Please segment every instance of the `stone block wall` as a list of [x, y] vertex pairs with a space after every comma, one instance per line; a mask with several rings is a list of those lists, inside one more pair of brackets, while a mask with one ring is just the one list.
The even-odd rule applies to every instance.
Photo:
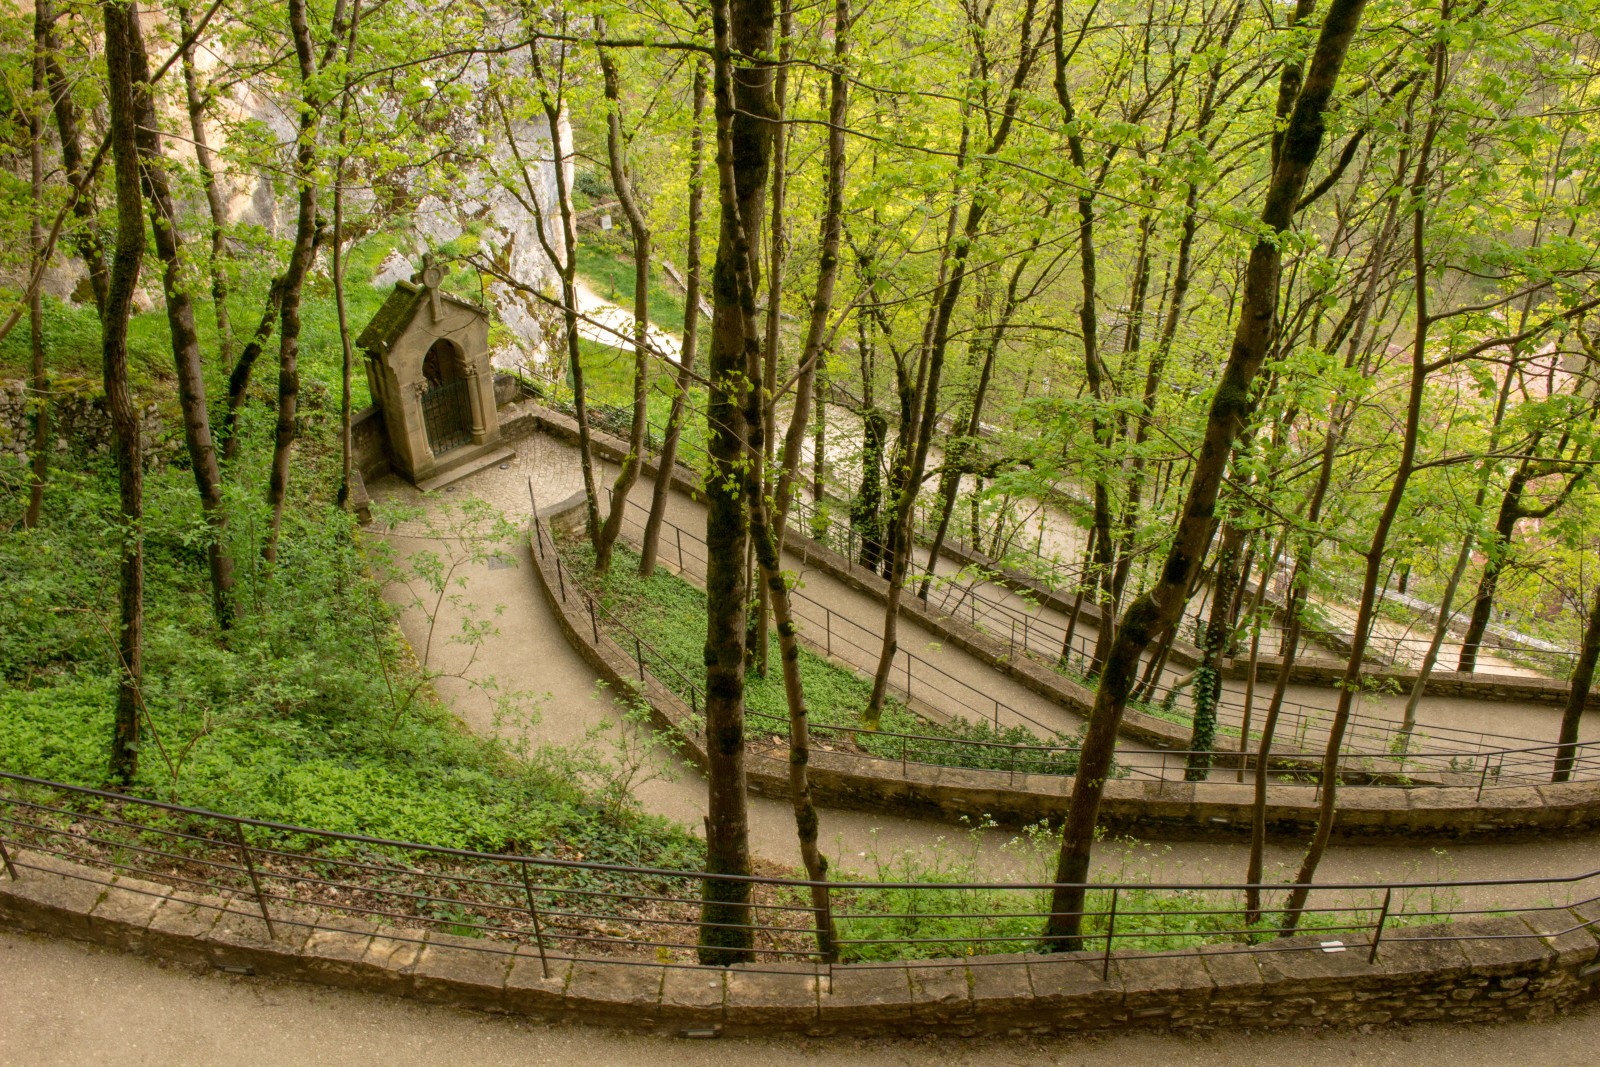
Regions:
[[[64, 379], [53, 383], [50, 395], [53, 447], [58, 454], [75, 451], [86, 454], [108, 453], [113, 443], [114, 434], [103, 391], [98, 384], [76, 379]], [[27, 384], [20, 381], [0, 382], [0, 451], [16, 456], [26, 455], [33, 444], [34, 416]], [[147, 465], [165, 450], [162, 422], [156, 404], [147, 404], [140, 409], [141, 439]]]
[[91, 942], [193, 966], [397, 995], [480, 1010], [549, 1019], [570, 1019], [662, 1034], [962, 1035], [1343, 1026], [1439, 1021], [1481, 1024], [1554, 1018], [1600, 993], [1600, 907], [1592, 903], [1467, 922], [1386, 930], [1375, 953], [1365, 934], [1327, 942], [1315, 935], [1250, 946], [1234, 942], [1169, 953], [1097, 952], [1026, 954], [850, 965], [752, 963], [722, 969], [651, 959], [574, 959], [529, 945], [378, 924], [358, 915], [272, 905], [270, 928], [252, 896], [194, 893], [20, 849], [13, 854], [17, 878], [0, 877], [0, 925]]

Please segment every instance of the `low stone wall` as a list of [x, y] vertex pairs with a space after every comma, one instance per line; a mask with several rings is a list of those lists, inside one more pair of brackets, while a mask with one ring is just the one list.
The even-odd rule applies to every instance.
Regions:
[[[814, 749], [809, 763], [811, 786], [819, 804], [957, 822], [982, 815], [1011, 826], [1064, 818], [1070, 805], [1072, 777], [957, 768], [880, 759], [849, 752]], [[1586, 831], [1600, 826], [1600, 781], [1596, 781], [1486, 790], [1480, 798], [1471, 788], [1372, 786], [1342, 789], [1333, 833], [1340, 839], [1458, 839]], [[592, 618], [580, 592], [556, 572], [553, 555], [542, 557], [537, 538], [531, 550], [535, 579], [570, 643], [615, 691], [644, 697], [657, 727], [671, 730], [684, 741], [680, 754], [697, 766], [705, 767], [705, 742], [695, 710], [647, 671]], [[1110, 829], [1143, 837], [1228, 837], [1249, 833], [1253, 800], [1252, 785], [1120, 779], [1105, 784], [1099, 820]], [[1274, 785], [1268, 791], [1266, 817], [1269, 834], [1302, 840], [1318, 823], [1317, 790], [1312, 786]], [[755, 751], [747, 755], [748, 785], [753, 792], [774, 797], [788, 796], [787, 749], [777, 748], [771, 756]], [[540, 511], [540, 522], [576, 530], [584, 498], [579, 494]]]
[[[1569, 692], [1568, 683], [1554, 679], [1437, 670], [1430, 673], [1423, 692], [1429, 696], [1494, 701], [1509, 701], [1564, 706]], [[1346, 664], [1316, 657], [1308, 659], [1297, 658], [1291, 673], [1291, 681], [1306, 685], [1331, 686], [1342, 680]], [[1374, 683], [1397, 687], [1399, 692], [1409, 692], [1419, 674], [1414, 670], [1371, 670], [1364, 676]], [[1264, 681], [1275, 681], [1281, 666], [1281, 657], [1260, 657], [1257, 676]], [[1245, 678], [1248, 664], [1233, 660], [1226, 665], [1231, 677]]]
[[[96, 383], [73, 379], [53, 381], [50, 395], [52, 444], [54, 451], [64, 453], [75, 450], [87, 454], [107, 453], [112, 445], [114, 433], [102, 388]], [[26, 454], [33, 446], [34, 418], [27, 383], [19, 381], [0, 382], [0, 451], [19, 456]], [[146, 404], [138, 411], [145, 462], [150, 465], [164, 449], [160, 412], [155, 404]]]
[[381, 409], [373, 404], [354, 414], [351, 419], [351, 439], [352, 465], [366, 481], [374, 481], [389, 473], [391, 469], [387, 449], [386, 427]]
[[1372, 960], [1364, 937], [1345, 937], [1335, 953], [1314, 936], [1272, 942], [1254, 952], [1233, 944], [1157, 955], [1069, 953], [854, 965], [765, 964], [715, 968], [641, 960], [582, 960], [540, 955], [534, 946], [377, 925], [353, 915], [274, 908], [270, 930], [250, 896], [202, 896], [28, 852], [18, 852], [16, 880], [0, 877], [0, 922], [12, 928], [63, 936], [190, 965], [403, 996], [468, 1008], [548, 1019], [568, 1019], [664, 1034], [961, 1035], [1364, 1025], [1429, 1021], [1488, 1023], [1552, 1018], [1596, 997], [1600, 989], [1600, 906], [1594, 903], [1459, 924], [1389, 930]]

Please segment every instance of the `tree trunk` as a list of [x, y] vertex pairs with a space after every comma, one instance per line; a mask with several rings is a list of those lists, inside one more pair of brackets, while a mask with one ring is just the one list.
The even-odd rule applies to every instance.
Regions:
[[[1282, 255], [1276, 237], [1290, 228], [1296, 204], [1322, 140], [1324, 115], [1350, 42], [1360, 22], [1366, 0], [1333, 0], [1318, 39], [1304, 85], [1294, 96], [1283, 136], [1283, 150], [1273, 169], [1261, 221], [1272, 236], [1259, 238], [1249, 257], [1233, 345], [1214, 392], [1201, 448], [1194, 465], [1189, 494], [1156, 586], [1130, 603], [1105, 663], [1082, 748], [1055, 879], [1051, 914], [1045, 933], [1052, 950], [1081, 949], [1083, 904], [1101, 795], [1109, 772], [1123, 710], [1145, 647], [1180, 619], [1191, 579], [1202, 562], [1212, 533], [1215, 505], [1234, 440], [1253, 408], [1252, 386], [1274, 334]], [[1058, 40], [1063, 30], [1062, 5], [1058, 1], [1056, 19]]]
[[1246, 677], [1246, 686], [1242, 705], [1239, 748], [1240, 759], [1236, 781], [1242, 783], [1246, 765], [1244, 757], [1248, 753], [1255, 695], [1258, 683], [1260, 644], [1262, 625], [1261, 609], [1273, 575], [1276, 569], [1288, 535], [1287, 527], [1274, 543], [1250, 604], [1248, 616], [1251, 638]]
[[1221, 660], [1226, 650], [1232, 631], [1231, 608], [1234, 602], [1233, 592], [1239, 578], [1238, 555], [1245, 537], [1244, 527], [1230, 522], [1225, 527], [1217, 562], [1210, 613], [1201, 644], [1202, 659], [1196, 668], [1193, 695], [1194, 713], [1185, 781], [1204, 781], [1210, 772], [1217, 727], [1217, 714], [1221, 693]]
[[119, 577], [118, 679], [109, 767], [110, 778], [121, 784], [131, 783], [138, 771], [142, 669], [143, 594], [144, 590], [142, 524], [142, 459], [138, 417], [130, 390], [127, 362], [128, 326], [145, 244], [145, 229], [140, 186], [132, 38], [139, 32], [135, 6], [108, 0], [103, 5], [106, 41], [107, 93], [117, 215], [115, 249], [108, 277], [102, 325], [104, 387], [114, 433], [122, 528], [114, 535], [121, 539]]
[[845, 126], [848, 120], [848, 82], [844, 71], [849, 58], [850, 0], [835, 0], [834, 29], [834, 59], [829, 88], [829, 130], [825, 163], [825, 194], [817, 275], [809, 311], [807, 330], [798, 361], [794, 409], [784, 439], [775, 500], [776, 516], [773, 527], [781, 550], [813, 401], [816, 406], [814, 476], [816, 480], [815, 497], [820, 503], [824, 464], [823, 400], [819, 386], [824, 349], [829, 338], [828, 323], [838, 273], [843, 226], [843, 201], [846, 167]]
[[[580, 469], [585, 496], [585, 532], [597, 549], [601, 528], [578, 323], [576, 284], [577, 231], [566, 172], [571, 145], [564, 143], [560, 133], [565, 105], [558, 86], [564, 85], [564, 70], [557, 79], [558, 89], [552, 93], [538, 47], [531, 47], [529, 53], [539, 84], [542, 105], [553, 149], [553, 172], [563, 247], [558, 253], [545, 233], [546, 211], [539, 206], [536, 188], [521, 155], [503, 101], [495, 97], [505, 125], [508, 143], [518, 163], [528, 194], [527, 205], [536, 213], [538, 241], [560, 276], [562, 291], [563, 333], [572, 383], [575, 418], [577, 423]], [[563, 62], [566, 54], [557, 51], [557, 62]]]
[[704, 174], [703, 159], [704, 152], [703, 119], [707, 86], [707, 74], [704, 58], [697, 58], [693, 78], [693, 128], [691, 136], [684, 327], [676, 390], [670, 410], [660, 454], [658, 476], [653, 484], [650, 508], [642, 539], [640, 574], [647, 578], [654, 572], [660, 536], [671, 488], [671, 473], [674, 469], [690, 390], [693, 383], [693, 365], [697, 346], [701, 277], [701, 234]]
[[[748, 369], [760, 356], [747, 348], [756, 344], [754, 289], [758, 282], [756, 231], [767, 179], [772, 107], [770, 66], [756, 59], [734, 68], [732, 55], [761, 56], [771, 52], [774, 19], [769, 0], [719, 0], [714, 9], [718, 189], [721, 206], [718, 252], [713, 274], [713, 303], [708, 398], [707, 556], [706, 719], [708, 795], [706, 869], [708, 874], [750, 875], [744, 740], [745, 589], [744, 570], [747, 530], [742, 468], [747, 461], [743, 393], [754, 385]], [[710, 878], [703, 882], [699, 959], [705, 965], [729, 964], [750, 959], [753, 943], [747, 882]], [[749, 279], [741, 294], [740, 273]]]
[[154, 103], [147, 87], [150, 83], [148, 63], [137, 14], [129, 17], [127, 30], [128, 61], [137, 86], [134, 99], [144, 188], [150, 203], [154, 244], [163, 268], [162, 284], [174, 357], [185, 442], [203, 512], [210, 530], [206, 548], [211, 583], [213, 612], [220, 629], [230, 629], [233, 618], [234, 563], [227, 546], [227, 517], [223, 506], [221, 473], [210, 427], [203, 368], [192, 300], [182, 280], [183, 256], [175, 208], [170, 189]]
[[223, 461], [231, 461], [236, 458], [239, 450], [238, 414], [246, 398], [254, 366], [275, 329], [281, 310], [288, 277], [286, 273], [273, 278], [256, 328], [250, 340], [241, 351], [230, 372], [226, 407], [222, 425]]
[[1311, 557], [1310, 547], [1297, 560], [1290, 579], [1291, 590], [1287, 624], [1282, 641], [1278, 674], [1263, 724], [1254, 767], [1251, 839], [1246, 876], [1246, 925], [1252, 925], [1260, 920], [1262, 910], [1259, 887], [1264, 875], [1264, 854], [1266, 839], [1266, 823], [1265, 818], [1269, 767], [1276, 729], [1290, 677], [1298, 651], [1303, 613], [1306, 597], [1305, 580]]
[[[1475, 541], [1474, 531], [1469, 529], [1463, 538], [1462, 545], [1439, 603], [1437, 621], [1427, 650], [1407, 700], [1397, 741], [1401, 753], [1407, 749], [1414, 729], [1419, 705], [1453, 618], [1453, 605], [1460, 581], [1470, 561], [1471, 551]], [[1513, 369], [1507, 368], [1498, 394], [1491, 427], [1488, 451], [1492, 454], [1496, 449], [1513, 382], [1516, 377]], [[1484, 462], [1471, 514], [1478, 516], [1486, 500], [1492, 464]]]
[[1576, 757], [1580, 725], [1592, 684], [1597, 661], [1600, 657], [1600, 592], [1597, 592], [1595, 602], [1591, 607], [1580, 650], [1569, 684], [1569, 691], [1562, 717], [1558, 739], [1558, 750], [1551, 781], [1557, 783], [1570, 781]]
[[318, 110], [314, 84], [317, 72], [305, 0], [288, 0], [288, 17], [299, 69], [302, 103], [294, 170], [299, 195], [294, 244], [284, 278], [281, 312], [277, 415], [267, 497], [272, 516], [262, 558], [269, 564], [275, 562], [289, 477], [292, 448], [297, 436], [296, 418], [299, 388], [298, 357], [301, 325], [300, 308], [303, 286], [315, 253], [317, 185], [315, 172]]
[[1073, 640], [1081, 617], [1082, 604], [1086, 590], [1085, 582], [1094, 556], [1097, 532], [1092, 526], [1088, 533], [1083, 560], [1080, 566], [1075, 585], [1074, 597], [1063, 639], [1059, 660], [1059, 665], [1063, 667], [1069, 666]]
[[[922, 488], [929, 449], [937, 424], [941, 377], [951, 333], [950, 324], [968, 274], [968, 262], [991, 202], [977, 196], [967, 202], [964, 223], [958, 233], [951, 231], [946, 240], [948, 271], [941, 265], [941, 280], [930, 330], [925, 332], [924, 358], [920, 361], [912, 413], [920, 405], [909, 461], [898, 482], [898, 492], [891, 495], [895, 508], [890, 527], [890, 555], [882, 644], [871, 693], [863, 719], [868, 728], [877, 728], [897, 650], [898, 615], [914, 543], [915, 500]], [[980, 145], [986, 159], [998, 153], [1007, 141], [1021, 98], [1021, 88], [1027, 79], [1044, 34], [1036, 40], [1031, 33], [1036, 0], [1027, 0], [1019, 30], [1020, 53], [1003, 110], [986, 147]], [[966, 131], [958, 158], [965, 155]]]
[[981, 346], [974, 347], [969, 353], [969, 365], [977, 369], [977, 379], [962, 416], [956, 421], [963, 435], [960, 440], [947, 443], [945, 450], [945, 465], [939, 488], [939, 515], [929, 548], [926, 572], [917, 597], [926, 602], [956, 503], [962, 474], [972, 469], [971, 455], [977, 448], [984, 407], [999, 346], [1018, 305], [1018, 290], [1021, 276], [1041, 242], [1036, 238], [1014, 267], [1008, 283], [1006, 295], [999, 318]]
[[[595, 542], [595, 573], [600, 580], [606, 576], [628, 504], [628, 499], [642, 467], [648, 424], [648, 393], [650, 365], [648, 303], [651, 236], [644, 213], [638, 203], [624, 158], [619, 75], [609, 51], [598, 49], [607, 101], [607, 157], [613, 184], [629, 223], [635, 270], [633, 404], [628, 449], [611, 490], [610, 510]], [[670, 481], [670, 470], [661, 471], [662, 480]], [[597, 18], [597, 31], [603, 36], [603, 22]]]
[[[211, 218], [209, 270], [219, 343], [219, 352], [222, 366], [231, 367], [234, 361], [231, 323], [227, 305], [228, 288], [225, 268], [227, 211], [216, 178], [215, 168], [204, 120], [206, 100], [200, 89], [194, 58], [194, 41], [180, 53], [186, 103], [196, 161]], [[175, 8], [182, 40], [192, 37], [192, 22], [187, 4], [180, 4]]]
[[[23, 523], [25, 528], [36, 528], [40, 521], [45, 487], [48, 475], [51, 440], [50, 383], [46, 367], [43, 334], [42, 286], [31, 285], [27, 296], [30, 336], [31, 393], [29, 403], [33, 413], [33, 438], [30, 462], [31, 483]], [[45, 236], [39, 215], [44, 203], [43, 119], [36, 110], [47, 91], [46, 56], [51, 15], [48, 0], [36, 0], [32, 65], [32, 88], [35, 99], [28, 112], [31, 194], [29, 221], [30, 277], [41, 274], [45, 249]]]
[[[760, 383], [759, 430], [760, 446], [748, 455], [764, 494], [771, 490], [771, 468], [776, 440], [776, 404], [778, 358], [782, 304], [782, 277], [786, 236], [787, 152], [788, 139], [785, 118], [787, 107], [789, 65], [792, 59], [793, 12], [791, 0], [781, 0], [778, 36], [778, 62], [773, 76], [773, 118], [771, 141], [769, 236], [766, 319], [761, 362], [755, 369], [759, 371], [751, 380]], [[768, 616], [771, 609], [769, 586], [764, 581], [756, 582], [754, 606], [747, 617], [747, 653], [760, 678], [768, 674]], [[752, 563], [759, 569], [757, 548], [752, 541]], [[781, 543], [782, 527], [781, 522], [774, 537]], [[796, 407], [805, 402], [797, 388]]]
[[[1414, 466], [1426, 377], [1426, 347], [1431, 319], [1428, 310], [1428, 274], [1424, 243], [1425, 211], [1424, 194], [1430, 173], [1432, 144], [1445, 120], [1436, 114], [1426, 126], [1409, 189], [1412, 218], [1412, 259], [1414, 314], [1410, 377], [1401, 453], [1397, 468], [1367, 551], [1363, 580], [1348, 658], [1320, 772], [1318, 822], [1288, 898], [1281, 926], [1281, 936], [1290, 936], [1296, 928], [1308, 898], [1312, 881], [1331, 836], [1337, 803], [1339, 754], [1361, 679], [1364, 658], [1376, 610], [1378, 586], [1389, 532], [1398, 513]], [[1443, 93], [1446, 58], [1443, 37], [1434, 41], [1434, 101]]]
[[876, 574], [883, 562], [882, 500], [882, 467], [888, 430], [887, 418], [876, 407], [867, 407], [863, 412], [863, 443], [861, 485], [851, 507], [851, 526], [858, 531], [860, 542], [857, 559], [858, 564]]
[[[753, 331], [755, 306], [753, 281], [747, 261], [741, 261], [736, 275], [741, 305], [746, 310], [745, 377], [751, 386], [744, 391], [744, 417], [748, 449], [744, 477], [745, 502], [751, 519], [750, 541], [778, 630], [783, 679], [790, 726], [788, 787], [796, 822], [798, 844], [809, 881], [825, 882], [829, 865], [819, 849], [819, 820], [811, 792], [808, 770], [810, 752], [808, 714], [799, 667], [799, 647], [788, 587], [782, 571], [780, 543], [771, 517], [757, 457], [763, 455], [768, 418], [762, 407], [772, 406], [770, 392], [752, 387], [763, 377], [762, 348]], [[827, 887], [818, 885], [810, 890], [815, 917], [819, 956], [828, 962], [837, 958], [837, 948]], [[797, 422], [803, 432], [804, 420]]]
[[811, 488], [812, 502], [819, 511], [824, 506], [828, 471], [827, 454], [827, 419], [828, 385], [826, 361], [819, 359], [813, 378], [813, 405], [814, 409], [812, 483]]
[[345, 300], [344, 219], [345, 172], [348, 161], [346, 149], [354, 62], [361, 12], [361, 0], [354, 0], [345, 55], [346, 71], [340, 99], [338, 142], [339, 149], [333, 187], [332, 278], [341, 348], [341, 405], [340, 410], [341, 478], [337, 495], [337, 504], [342, 508], [348, 504], [353, 472], [352, 428], [354, 355]]
[[1492, 538], [1486, 548], [1486, 561], [1473, 601], [1473, 608], [1468, 627], [1462, 641], [1457, 671], [1469, 673], [1475, 672], [1480, 648], [1490, 622], [1499, 578], [1517, 521], [1522, 517], [1520, 505], [1529, 470], [1529, 461], [1525, 459], [1511, 478], [1502, 497]]
[[104, 246], [98, 234], [97, 211], [90, 193], [92, 173], [83, 155], [77, 108], [72, 95], [73, 86], [56, 60], [57, 44], [53, 30], [54, 11], [48, 0], [42, 0], [36, 4], [36, 11], [42, 10], [48, 18], [44, 37], [46, 70], [51, 100], [61, 144], [61, 153], [66, 179], [76, 192], [72, 205], [73, 216], [77, 223], [75, 243], [88, 275], [97, 310], [103, 320], [109, 285]]

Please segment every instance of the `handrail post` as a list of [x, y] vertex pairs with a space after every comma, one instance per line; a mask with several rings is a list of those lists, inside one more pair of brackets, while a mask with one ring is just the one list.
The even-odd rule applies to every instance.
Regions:
[[1109, 969], [1114, 941], [1119, 891], [1119, 887], [1113, 887], [1111, 903], [1108, 920], [1108, 927], [1106, 937], [1106, 946], [1103, 958], [1102, 981], [1109, 981]]
[[10, 855], [5, 846], [3, 838], [0, 838], [0, 862], [2, 862], [11, 880], [16, 881], [19, 877]]
[[1477, 791], [1476, 799], [1481, 800], [1482, 794], [1485, 786], [1490, 760], [1486, 754], [1483, 760], [1483, 766]]
[[1388, 887], [1386, 890], [1377, 925], [1375, 929], [1369, 955], [1369, 964], [1374, 964], [1377, 958], [1379, 947], [1385, 924], [1390, 908], [1392, 896], [1392, 887]]
[[642, 684], [645, 680], [645, 667], [642, 652], [642, 647], [639, 637], [635, 634], [636, 658], [639, 670], [639, 676]]
[[556, 555], [556, 566], [561, 598], [564, 604], [566, 602], [567, 596], [565, 588], [563, 570], [560, 554]]
[[269, 938], [275, 938], [275, 932], [266, 901], [262, 893], [259, 878], [240, 822], [232, 821], [234, 835], [264, 922]]
[[521, 873], [524, 886], [527, 905], [534, 927], [536, 945], [540, 959], [543, 977], [549, 980], [550, 974], [538, 910], [535, 902], [526, 860], [520, 862]]

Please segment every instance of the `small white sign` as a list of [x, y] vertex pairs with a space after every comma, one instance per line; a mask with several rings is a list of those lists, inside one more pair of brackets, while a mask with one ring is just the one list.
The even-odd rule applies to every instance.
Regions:
[[1321, 949], [1326, 953], [1338, 953], [1346, 951], [1346, 947], [1342, 941], [1337, 940], [1321, 942]]

